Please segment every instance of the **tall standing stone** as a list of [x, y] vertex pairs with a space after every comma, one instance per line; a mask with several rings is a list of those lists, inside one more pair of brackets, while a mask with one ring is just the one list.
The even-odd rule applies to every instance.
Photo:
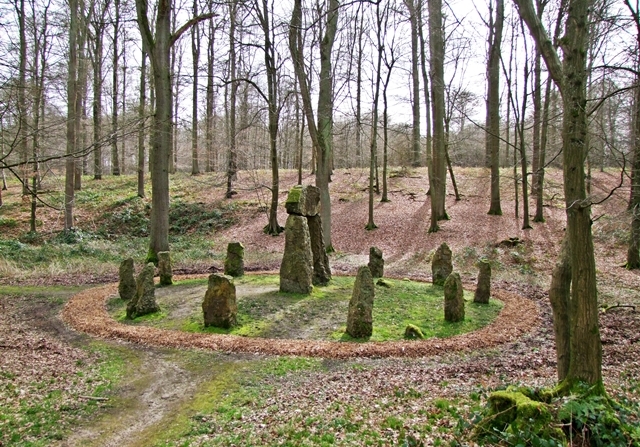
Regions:
[[134, 298], [136, 293], [136, 283], [134, 275], [134, 262], [132, 258], [129, 258], [122, 261], [119, 268], [119, 281], [118, 288], [119, 294], [122, 300], [128, 301]]
[[244, 246], [239, 242], [232, 242], [228, 244], [227, 253], [224, 265], [224, 274], [233, 277], [240, 277], [244, 275]]
[[442, 243], [433, 256], [432, 265], [432, 282], [434, 285], [443, 286], [447, 277], [453, 272], [452, 261], [452, 252], [446, 243]]
[[292, 214], [288, 216], [285, 227], [285, 245], [283, 258], [280, 269], [280, 292], [287, 292], [308, 294], [312, 291], [313, 267], [313, 257], [310, 240], [309, 230], [306, 217]]
[[227, 275], [211, 274], [208, 279], [208, 286], [202, 306], [205, 327], [211, 326], [224, 328], [227, 329], [237, 324], [237, 317], [236, 290], [232, 277]]
[[155, 300], [155, 290], [154, 279], [155, 267], [153, 263], [148, 263], [141, 271], [136, 281], [136, 296], [131, 300], [127, 306], [127, 318], [134, 318], [159, 311], [159, 307]]
[[171, 259], [169, 251], [157, 252], [158, 258], [158, 266], [160, 281], [160, 285], [164, 286], [173, 284], [172, 279], [172, 266]]
[[366, 266], [361, 266], [358, 271], [352, 295], [349, 306], [346, 332], [352, 337], [357, 338], [365, 338], [372, 336], [372, 314], [375, 295], [375, 289], [370, 269]]
[[445, 320], [449, 322], [456, 322], [464, 320], [465, 312], [465, 304], [463, 294], [464, 293], [462, 283], [458, 273], [452, 273], [447, 278], [444, 284], [444, 308]]
[[486, 260], [480, 260], [477, 264], [479, 270], [477, 286], [475, 291], [474, 298], [475, 303], [487, 304], [489, 302], [491, 290], [491, 267], [490, 263]]
[[320, 215], [318, 214], [314, 216], [307, 217], [307, 221], [309, 229], [311, 246], [313, 257], [313, 285], [324, 286], [328, 284], [331, 279], [331, 273], [327, 254], [322, 232], [322, 224]]
[[382, 278], [384, 271], [384, 261], [382, 252], [379, 248], [375, 247], [370, 247], [369, 260], [368, 266], [374, 278]]

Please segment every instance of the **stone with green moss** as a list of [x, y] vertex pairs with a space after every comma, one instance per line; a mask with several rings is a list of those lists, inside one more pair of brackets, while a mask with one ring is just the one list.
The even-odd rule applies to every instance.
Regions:
[[211, 274], [208, 279], [208, 286], [202, 306], [205, 327], [213, 326], [227, 329], [237, 325], [237, 314], [236, 291], [235, 285], [232, 277], [227, 275]]
[[136, 296], [131, 300], [127, 306], [127, 317], [132, 319], [140, 316], [145, 315], [159, 311], [160, 309], [155, 300], [155, 288], [154, 281], [155, 267], [153, 263], [148, 263], [139, 274], [136, 283]]
[[134, 262], [132, 258], [129, 258], [122, 261], [119, 268], [119, 281], [118, 288], [119, 294], [122, 300], [129, 301], [135, 297], [136, 293], [136, 283], [134, 273]]
[[160, 285], [173, 285], [172, 276], [172, 264], [169, 250], [162, 252], [158, 252], [158, 266], [160, 281]]
[[465, 304], [463, 294], [464, 293], [460, 275], [454, 272], [448, 276], [444, 284], [444, 316], [446, 321], [451, 322], [458, 322], [464, 320], [465, 314]]
[[405, 329], [404, 336], [405, 339], [423, 339], [425, 338], [423, 333], [421, 329], [417, 326], [412, 324], [408, 324]]
[[320, 205], [320, 189], [311, 185], [295, 185], [289, 192], [285, 205], [288, 214], [310, 217], [315, 216], [319, 213]]
[[361, 266], [358, 270], [349, 306], [346, 333], [354, 338], [366, 338], [372, 336], [373, 307], [375, 295], [375, 289], [372, 276], [370, 270], [367, 266]]
[[280, 269], [280, 291], [283, 292], [308, 294], [312, 291], [313, 287], [312, 283], [313, 279], [313, 256], [307, 220], [305, 217], [291, 214], [288, 218], [285, 227], [285, 245], [283, 257]]
[[228, 244], [226, 258], [224, 264], [224, 274], [234, 277], [240, 277], [244, 275], [244, 247], [242, 243], [238, 242], [232, 242]]

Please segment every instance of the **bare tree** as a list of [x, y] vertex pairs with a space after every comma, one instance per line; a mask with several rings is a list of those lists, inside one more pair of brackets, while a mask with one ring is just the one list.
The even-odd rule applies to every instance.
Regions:
[[[411, 162], [413, 166], [420, 166], [420, 81], [419, 83], [420, 74], [418, 70], [419, 62], [418, 62], [420, 51], [418, 38], [419, 30], [422, 26], [419, 22], [419, 12], [422, 7], [421, 0], [404, 0], [405, 5], [409, 11], [411, 28], [411, 65], [412, 87], [412, 114], [413, 118], [412, 131], [412, 158]], [[429, 1], [429, 6], [431, 9], [431, 1]]]
[[501, 47], [504, 19], [504, 0], [496, 0], [495, 22], [493, 12], [492, 3], [490, 3], [488, 50], [489, 54], [487, 66], [487, 75], [486, 138], [486, 152], [491, 170], [491, 197], [489, 215], [502, 215], [500, 195], [500, 159], [499, 155], [500, 141], [500, 61]]
[[444, 95], [444, 44], [442, 10], [442, 0], [428, 0], [429, 21], [430, 70], [432, 99], [433, 133], [432, 166], [430, 187], [431, 191], [431, 219], [429, 232], [435, 232], [439, 230], [438, 221], [448, 219], [445, 209], [446, 187], [446, 165], [444, 123], [445, 106]]
[[[569, 342], [557, 345], [566, 347], [566, 352], [557, 352], [559, 362], [562, 357], [568, 359], [566, 373], [560, 376], [561, 385], [557, 392], [567, 392], [578, 382], [582, 381], [592, 385], [591, 392], [604, 393], [601, 368], [602, 349], [599, 331], [596, 274], [591, 227], [591, 203], [586, 194], [584, 164], [587, 151], [585, 140], [587, 132], [586, 97], [586, 50], [588, 35], [589, 0], [569, 0], [564, 34], [572, 38], [562, 40], [564, 60], [560, 61], [551, 41], [537, 16], [531, 0], [514, 0], [523, 19], [542, 54], [550, 75], [558, 87], [562, 96], [564, 109], [562, 134], [563, 138], [564, 189], [567, 220], [567, 250], [563, 250], [561, 256], [568, 261], [558, 263], [565, 266], [555, 269], [552, 279], [567, 285], [556, 293], [550, 293], [555, 322], [568, 327]], [[571, 277], [570, 288], [566, 283], [567, 277]], [[558, 309], [567, 309], [564, 313]]]
[[70, 15], [69, 30], [67, 97], [67, 112], [66, 155], [67, 153], [65, 168], [65, 208], [64, 229], [68, 231], [74, 227], [74, 206], [75, 194], [74, 187], [75, 165], [74, 155], [77, 149], [76, 119], [78, 119], [78, 115], [76, 106], [78, 65], [77, 54], [78, 21], [79, 13], [78, 0], [69, 0]]
[[316, 185], [321, 191], [321, 213], [324, 243], [327, 251], [332, 251], [331, 238], [331, 206], [329, 188], [332, 154], [333, 110], [333, 84], [331, 54], [337, 30], [339, 6], [338, 0], [329, 0], [326, 15], [324, 34], [320, 43], [320, 72], [317, 114], [317, 126], [315, 122], [311, 100], [310, 86], [305, 66], [302, 35], [302, 0], [294, 0], [294, 4], [289, 34], [289, 46], [291, 53], [303, 103], [303, 109], [306, 116], [308, 130], [316, 153]]

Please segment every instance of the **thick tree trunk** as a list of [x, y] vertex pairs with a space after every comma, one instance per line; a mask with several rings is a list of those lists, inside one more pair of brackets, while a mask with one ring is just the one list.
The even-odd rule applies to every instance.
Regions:
[[491, 169], [491, 197], [489, 215], [502, 215], [500, 193], [500, 159], [499, 155], [500, 141], [500, 56], [504, 18], [504, 0], [496, 0], [496, 10], [495, 23], [490, 23], [489, 36], [489, 54], [487, 66], [487, 80], [486, 147], [487, 161]]
[[301, 27], [302, 23], [302, 7], [301, 0], [295, 0], [289, 34], [289, 46], [291, 53], [303, 103], [303, 107], [310, 136], [313, 142], [316, 155], [316, 186], [320, 189], [321, 201], [321, 214], [324, 240], [327, 251], [333, 251], [331, 240], [331, 207], [329, 187], [332, 155], [333, 109], [333, 83], [331, 55], [337, 29], [339, 6], [338, 0], [329, 0], [325, 30], [320, 46], [320, 72], [317, 114], [317, 126], [314, 119], [309, 83], [305, 68]]
[[599, 332], [596, 275], [591, 228], [591, 204], [586, 195], [584, 166], [587, 150], [585, 143], [587, 135], [586, 92], [586, 52], [588, 37], [589, 0], [569, 0], [567, 17], [564, 36], [572, 36], [562, 42], [564, 60], [561, 64], [551, 42], [535, 14], [530, 0], [514, 0], [518, 6], [520, 15], [525, 20], [545, 60], [549, 72], [561, 91], [564, 109], [562, 135], [563, 139], [564, 188], [567, 219], [566, 235], [569, 239], [571, 266], [571, 295], [568, 324], [570, 333], [570, 357], [568, 373], [562, 383], [563, 387], [570, 388], [579, 380], [596, 386], [595, 392], [603, 392], [601, 367], [602, 349]]
[[438, 221], [448, 219], [445, 209], [446, 185], [446, 165], [444, 125], [445, 102], [444, 97], [444, 41], [442, 23], [442, 0], [429, 0], [429, 40], [431, 57], [430, 62], [431, 85], [433, 117], [433, 140], [432, 163], [431, 214], [431, 221], [429, 232], [439, 231]]
[[227, 183], [226, 198], [230, 198], [237, 193], [233, 189], [233, 181], [235, 181], [237, 174], [236, 128], [236, 113], [237, 91], [238, 85], [236, 79], [236, 53], [235, 38], [236, 22], [237, 2], [233, 0], [229, 5], [230, 22], [229, 39], [230, 43], [229, 48], [230, 79], [229, 112], [228, 118], [229, 122], [229, 143], [227, 163]]
[[[192, 132], [191, 136], [192, 148], [192, 167], [191, 174], [196, 175], [200, 174], [198, 147], [198, 74], [200, 50], [200, 36], [199, 27], [196, 23], [191, 29], [192, 45], [193, 70], [192, 109]], [[198, 2], [195, 0], [193, 4], [193, 11], [194, 17], [198, 15]]]
[[554, 319], [554, 328], [557, 363], [557, 373], [559, 382], [564, 380], [568, 373], [570, 360], [570, 329], [567, 323], [569, 320], [569, 310], [572, 273], [568, 238], [565, 238], [562, 243], [562, 247], [552, 274], [549, 296], [550, 302], [552, 306]]
[[78, 4], [77, 0], [70, 0], [69, 5], [70, 10], [68, 72], [67, 87], [67, 117], [65, 179], [65, 207], [64, 230], [71, 230], [74, 226], [74, 215], [73, 217], [75, 195], [74, 186], [74, 177], [75, 173], [74, 164], [74, 157], [77, 142], [76, 129], [77, 112], [76, 107], [77, 83], [77, 46], [78, 24]]

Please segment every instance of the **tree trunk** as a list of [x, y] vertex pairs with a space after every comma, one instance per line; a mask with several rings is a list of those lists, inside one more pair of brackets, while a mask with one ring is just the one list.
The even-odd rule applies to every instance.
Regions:
[[139, 119], [138, 134], [137, 187], [137, 191], [138, 197], [144, 198], [145, 196], [144, 182], [145, 166], [145, 133], [146, 111], [146, 101], [147, 57], [147, 53], [143, 43], [141, 54], [140, 82], [139, 91], [139, 106], [138, 115]]
[[68, 71], [67, 88], [67, 109], [66, 148], [65, 179], [65, 209], [64, 230], [71, 230], [74, 226], [74, 215], [73, 217], [75, 195], [74, 188], [74, 155], [76, 151], [77, 138], [76, 137], [76, 126], [75, 122], [77, 118], [76, 104], [77, 86], [77, 46], [78, 24], [78, 4], [77, 0], [69, 0], [69, 6], [70, 10]]
[[207, 75], [206, 98], [206, 172], [213, 172], [215, 168], [214, 159], [214, 134], [213, 130], [214, 124], [214, 109], [215, 105], [214, 90], [214, 64], [215, 50], [214, 46], [215, 42], [215, 29], [212, 22], [210, 23], [207, 50]]
[[[627, 257], [626, 267], [629, 269], [640, 269], [640, 75], [636, 78], [635, 99], [635, 128], [633, 134], [633, 160], [631, 180], [631, 199], [630, 203], [631, 223], [631, 229]], [[638, 30], [639, 32], [638, 37], [640, 40], [640, 24]]]
[[489, 38], [489, 54], [487, 66], [487, 102], [486, 125], [487, 130], [486, 137], [486, 152], [491, 170], [491, 197], [489, 215], [502, 215], [500, 193], [500, 159], [499, 155], [500, 141], [500, 57], [504, 16], [504, 0], [496, 0], [496, 11], [495, 24], [490, 21]]
[[439, 230], [438, 221], [448, 219], [445, 209], [446, 185], [446, 166], [444, 124], [445, 103], [444, 98], [444, 42], [442, 22], [442, 0], [429, 0], [428, 4], [429, 12], [429, 40], [431, 57], [430, 66], [433, 119], [432, 181], [431, 196], [431, 221], [429, 232], [435, 232]]
[[567, 17], [564, 35], [572, 37], [563, 41], [564, 60], [561, 64], [552, 44], [536, 15], [530, 0], [514, 0], [518, 6], [520, 15], [526, 22], [543, 55], [549, 72], [561, 91], [564, 107], [562, 136], [563, 141], [564, 188], [567, 219], [566, 236], [569, 240], [570, 259], [572, 271], [568, 325], [570, 336], [570, 357], [567, 375], [560, 385], [567, 390], [580, 380], [595, 386], [594, 392], [604, 393], [601, 370], [602, 350], [599, 332], [596, 275], [591, 228], [591, 204], [586, 195], [584, 164], [587, 151], [585, 144], [587, 132], [586, 97], [586, 50], [588, 38], [588, 26], [589, 0], [569, 0]]
[[412, 86], [412, 114], [413, 118], [412, 127], [412, 150], [411, 165], [415, 167], [420, 166], [420, 84], [419, 79], [420, 75], [418, 65], [419, 52], [418, 39], [418, 31], [419, 27], [418, 18], [418, 8], [421, 8], [421, 4], [416, 5], [415, 2], [420, 0], [405, 0], [405, 4], [409, 10], [410, 15], [411, 33], [411, 64]]
[[[191, 174], [196, 175], [200, 174], [198, 148], [198, 74], [200, 50], [200, 31], [198, 25], [194, 25], [191, 30], [193, 69], [192, 110], [192, 132], [191, 136], [192, 148], [192, 167]], [[198, 15], [198, 1], [194, 0], [193, 5], [193, 11], [194, 17]]]
[[316, 186], [320, 189], [321, 201], [321, 214], [324, 240], [327, 251], [333, 251], [331, 240], [331, 207], [329, 185], [331, 164], [333, 119], [333, 84], [331, 54], [336, 35], [339, 7], [339, 0], [330, 0], [326, 17], [325, 32], [320, 45], [320, 58], [321, 64], [318, 97], [317, 126], [314, 120], [309, 83], [305, 68], [301, 27], [302, 23], [302, 7], [301, 0], [295, 0], [289, 32], [289, 46], [294, 64], [295, 71], [298, 81], [308, 128], [313, 144], [316, 155]]
[[[79, 5], [79, 15], [78, 19], [82, 21], [79, 25], [78, 40], [78, 67], [76, 89], [76, 103], [75, 107], [76, 115], [75, 128], [76, 140], [76, 158], [74, 164], [75, 173], [74, 176], [74, 190], [79, 191], [82, 189], [82, 166], [85, 148], [82, 143], [86, 141], [86, 136], [82, 131], [87, 128], [83, 124], [83, 116], [82, 112], [85, 101], [85, 95], [87, 90], [88, 72], [88, 62], [85, 53], [85, 49], [87, 34], [87, 29], [84, 17], [84, 6], [82, 2]], [[81, 149], [83, 153], [80, 157], [78, 153]]]
[[237, 176], [236, 127], [236, 112], [237, 92], [238, 84], [236, 80], [237, 75], [236, 62], [236, 51], [235, 40], [237, 4], [237, 0], [232, 0], [229, 4], [230, 23], [229, 36], [229, 62], [230, 66], [229, 71], [230, 80], [229, 111], [228, 119], [229, 121], [229, 143], [227, 163], [227, 188], [225, 198], [232, 198], [236, 193], [233, 189], [233, 181], [235, 181]]
[[118, 148], [118, 139], [117, 135], [118, 127], [118, 113], [119, 109], [118, 100], [119, 93], [118, 84], [118, 76], [119, 54], [118, 45], [120, 30], [120, 0], [114, 0], [115, 14], [113, 25], [114, 31], [112, 42], [113, 47], [112, 72], [112, 108], [111, 147], [112, 175], [116, 176], [120, 176], [120, 168]]
[[569, 320], [569, 308], [572, 271], [571, 266], [568, 239], [564, 238], [562, 243], [562, 247], [552, 274], [549, 296], [550, 302], [552, 306], [554, 319], [554, 328], [557, 362], [557, 373], [559, 382], [564, 380], [567, 375], [569, 369], [570, 349], [570, 329], [567, 323]]

